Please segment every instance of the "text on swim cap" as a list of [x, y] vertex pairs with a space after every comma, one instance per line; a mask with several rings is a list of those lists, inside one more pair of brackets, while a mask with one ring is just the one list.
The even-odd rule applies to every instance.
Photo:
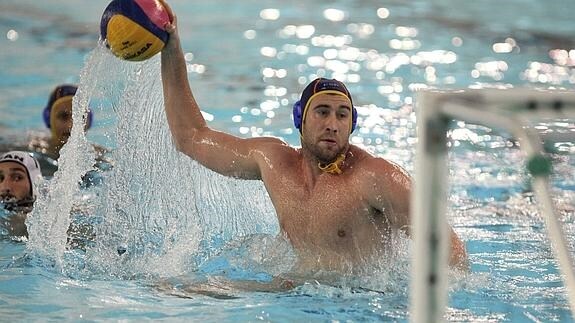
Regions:
[[10, 159], [15, 160], [13, 159], [20, 161], [22, 163], [24, 162], [24, 158], [17, 155], [7, 154], [1, 158], [3, 159], [1, 160], [5, 160]]

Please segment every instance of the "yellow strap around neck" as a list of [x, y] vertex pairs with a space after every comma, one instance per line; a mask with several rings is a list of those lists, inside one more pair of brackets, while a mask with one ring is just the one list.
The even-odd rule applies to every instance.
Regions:
[[341, 171], [340, 166], [345, 159], [345, 154], [340, 154], [336, 160], [335, 161], [324, 166], [323, 167], [321, 163], [318, 163], [318, 166], [323, 172], [331, 174], [340, 174], [343, 172]]

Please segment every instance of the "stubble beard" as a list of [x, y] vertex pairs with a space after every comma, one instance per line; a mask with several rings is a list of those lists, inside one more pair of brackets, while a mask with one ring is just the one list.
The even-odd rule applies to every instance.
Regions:
[[310, 143], [306, 140], [302, 138], [302, 147], [305, 152], [311, 157], [318, 161], [319, 163], [324, 164], [328, 164], [334, 162], [338, 156], [346, 152], [348, 148], [349, 144], [347, 144], [337, 150], [333, 150], [323, 149], [317, 144]]

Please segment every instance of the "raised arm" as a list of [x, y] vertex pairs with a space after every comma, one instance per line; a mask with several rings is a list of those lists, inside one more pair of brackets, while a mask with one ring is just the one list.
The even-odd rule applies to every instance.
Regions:
[[[411, 224], [410, 215], [411, 179], [407, 172], [397, 165], [376, 157], [374, 160], [370, 161], [373, 174], [371, 182], [367, 187], [368, 191], [368, 198], [370, 205], [386, 215], [392, 227], [403, 231], [409, 236], [411, 236], [410, 228]], [[457, 268], [464, 269], [468, 268], [468, 264], [467, 255], [464, 244], [449, 225], [450, 239], [450, 253], [449, 262], [450, 266]]]
[[186, 65], [177, 28], [177, 19], [170, 7], [162, 0], [170, 16], [172, 23], [166, 25], [165, 29], [170, 35], [169, 39], [161, 54], [161, 70], [165, 109], [170, 130], [177, 149], [209, 168], [223, 175], [249, 179], [257, 179], [261, 178], [259, 166], [265, 151], [268, 146], [279, 143], [279, 140], [270, 138], [244, 139], [214, 130], [208, 127], [206, 122], [194, 97], [189, 84]]

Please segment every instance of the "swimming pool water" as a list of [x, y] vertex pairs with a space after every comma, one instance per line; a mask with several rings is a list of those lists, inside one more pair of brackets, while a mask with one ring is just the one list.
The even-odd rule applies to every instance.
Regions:
[[[192, 292], [188, 286], [200, 282], [226, 287], [220, 280], [265, 280], [287, 269], [293, 259], [288, 245], [275, 237], [279, 227], [261, 184], [223, 178], [205, 170], [174, 151], [162, 113], [157, 57], [138, 66], [117, 61], [98, 46], [98, 21], [108, 1], [4, 1], [0, 3], [0, 132], [2, 138], [24, 137], [28, 131], [44, 131], [40, 114], [50, 90], [58, 83], [83, 81], [84, 94], [89, 95], [96, 113], [95, 127], [88, 132], [88, 139], [113, 149], [114, 171], [104, 175], [104, 185], [77, 191], [62, 178], [46, 182], [55, 193], [45, 204], [47, 214], [39, 214], [36, 224], [60, 223], [53, 229], [62, 234], [64, 214], [52, 211], [67, 203], [86, 206], [101, 238], [85, 249], [66, 250], [62, 240], [40, 224], [27, 244], [0, 238], [0, 316], [3, 321], [84, 320], [257, 321], [406, 321], [409, 317], [409, 242], [401, 241], [397, 259], [374, 271], [373, 277], [345, 277], [338, 288], [312, 281], [294, 290], [268, 293], [218, 289], [212, 296]], [[572, 89], [575, 82], [575, 49], [570, 1], [480, 1], [462, 4], [454, 0], [397, 2], [355, 1], [290, 2], [258, 1], [195, 3], [173, 0], [189, 65], [189, 75], [196, 97], [214, 127], [243, 137], [273, 135], [298, 145], [291, 119], [291, 107], [306, 80], [315, 76], [337, 77], [347, 82], [358, 106], [360, 127], [351, 140], [378, 155], [392, 159], [412, 172], [415, 138], [414, 91], [430, 87], [445, 88], [530, 86]], [[453, 273], [446, 316], [447, 321], [573, 321], [536, 202], [530, 192], [523, 156], [507, 133], [460, 122], [451, 133], [449, 214], [451, 224], [467, 245], [472, 272], [462, 278]], [[573, 143], [566, 142], [556, 146], [553, 185], [555, 200], [571, 244], [575, 239], [575, 168]], [[573, 120], [543, 121], [539, 129], [575, 131]], [[65, 157], [74, 172], [74, 161], [87, 153], [71, 146]], [[123, 257], [117, 254], [118, 246], [129, 250]], [[359, 286], [376, 288], [383, 293], [355, 288]]]

